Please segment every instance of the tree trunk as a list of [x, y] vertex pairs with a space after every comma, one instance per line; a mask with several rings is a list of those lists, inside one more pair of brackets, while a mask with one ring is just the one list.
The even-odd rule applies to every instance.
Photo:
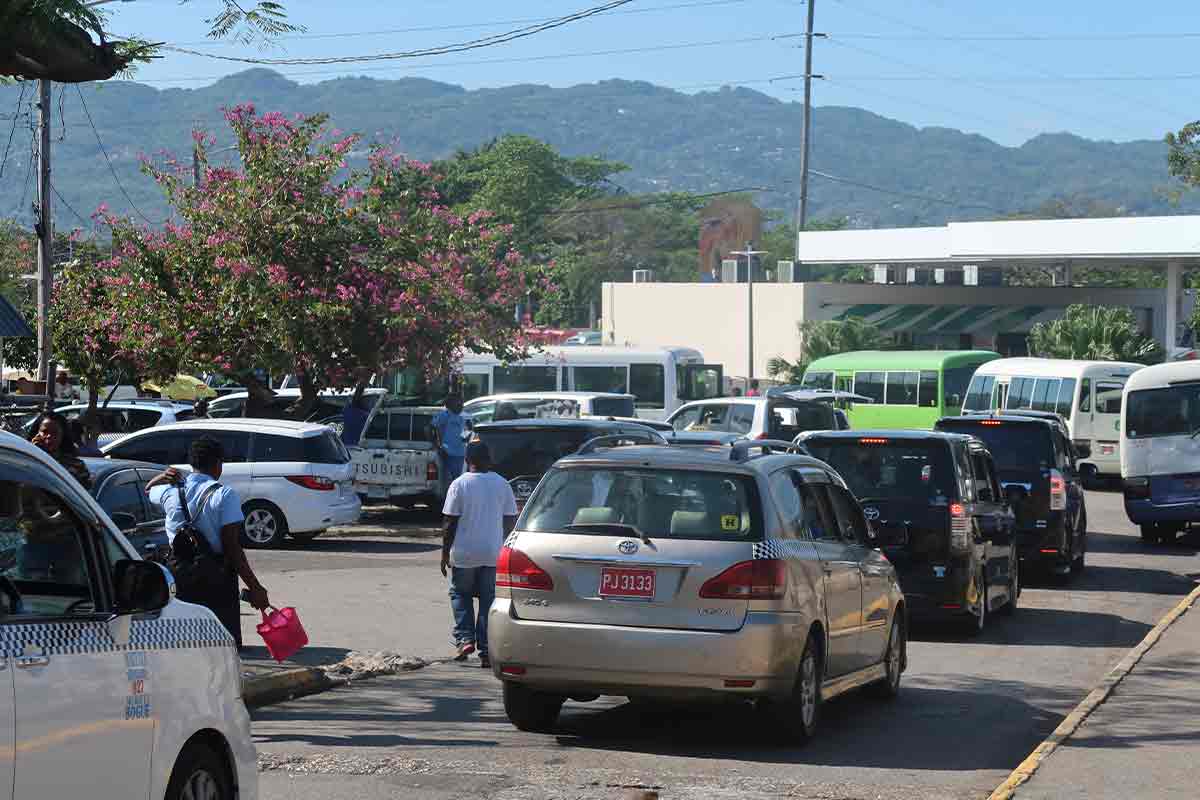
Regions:
[[305, 372], [298, 375], [301, 393], [300, 397], [294, 405], [289, 410], [289, 416], [295, 420], [304, 421], [312, 414], [317, 405], [318, 400], [316, 386], [309, 373]]

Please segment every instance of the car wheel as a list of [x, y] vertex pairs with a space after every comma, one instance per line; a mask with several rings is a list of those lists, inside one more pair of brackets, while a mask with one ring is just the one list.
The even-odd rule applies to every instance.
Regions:
[[287, 526], [285, 518], [278, 508], [271, 504], [263, 501], [252, 501], [243, 507], [245, 522], [243, 529], [242, 542], [245, 547], [254, 549], [261, 548], [273, 548], [281, 546], [287, 534]]
[[165, 796], [166, 800], [233, 800], [232, 782], [227, 765], [209, 746], [201, 742], [193, 742], [185, 747], [173, 768]]
[[998, 612], [1005, 616], [1013, 616], [1017, 610], [1019, 597], [1021, 589], [1019, 569], [1020, 558], [1014, 557], [1011, 562], [1011, 571], [1009, 589], [1009, 600]]
[[820, 716], [822, 671], [820, 646], [815, 635], [810, 633], [803, 652], [791, 697], [778, 700], [772, 699], [762, 701], [768, 720], [769, 730], [778, 732], [788, 744], [807, 742], [815, 736]]
[[503, 701], [506, 714], [511, 722], [518, 730], [537, 733], [550, 733], [555, 726], [565, 698], [559, 695], [554, 695], [536, 691], [517, 683], [506, 680], [503, 684]]
[[987, 589], [986, 580], [982, 569], [978, 575], [979, 597], [978, 610], [977, 614], [972, 614], [966, 622], [966, 631], [969, 636], [978, 636], [985, 629], [987, 614]]
[[903, 658], [906, 646], [906, 634], [898, 612], [893, 621], [883, 663], [886, 670], [885, 678], [871, 685], [870, 690], [876, 696], [882, 699], [893, 699], [899, 694], [901, 678], [903, 667]]

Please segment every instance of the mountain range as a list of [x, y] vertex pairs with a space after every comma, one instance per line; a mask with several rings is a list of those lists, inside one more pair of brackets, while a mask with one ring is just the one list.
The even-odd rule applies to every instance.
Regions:
[[[198, 125], [216, 134], [219, 148], [232, 142], [219, 109], [248, 100], [262, 110], [330, 114], [330, 127], [363, 133], [370, 140], [389, 141], [413, 157], [435, 160], [508, 133], [523, 133], [546, 141], [566, 155], [598, 155], [630, 166], [616, 181], [630, 192], [688, 191], [702, 193], [755, 187], [759, 204], [789, 216], [796, 204], [802, 107], [738, 86], [689, 95], [643, 82], [613, 80], [564, 88], [530, 85], [473, 90], [420, 78], [389, 80], [356, 77], [300, 85], [271, 70], [253, 68], [198, 89], [158, 89], [129, 80], [94, 85], [54, 87], [53, 186], [61, 196], [55, 211], [59, 227], [74, 225], [104, 201], [111, 209], [161, 220], [166, 210], [157, 187], [139, 171], [140, 158], [170, 152], [183, 159], [190, 157], [191, 129]], [[939, 224], [949, 220], [992, 219], [1062, 200], [1115, 209], [1118, 213], [1140, 215], [1200, 212], [1200, 192], [1173, 198], [1161, 141], [1099, 142], [1064, 133], [1040, 134], [1018, 147], [1005, 147], [982, 136], [942, 127], [919, 128], [854, 107], [816, 106], [813, 113], [812, 170], [809, 218], [847, 216], [855, 228]], [[30, 166], [33, 85], [29, 85], [21, 106], [19, 86], [0, 86], [0, 149], [14, 135], [0, 184], [0, 214], [30, 223], [35, 171]], [[214, 152], [213, 161], [231, 156]]]

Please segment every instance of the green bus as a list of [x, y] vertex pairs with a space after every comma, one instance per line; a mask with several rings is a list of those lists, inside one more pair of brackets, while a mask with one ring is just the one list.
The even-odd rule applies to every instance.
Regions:
[[858, 402], [847, 411], [853, 428], [931, 429], [939, 417], [959, 414], [972, 376], [981, 364], [1001, 357], [998, 353], [978, 350], [949, 351], [859, 351], [842, 353], [814, 360], [806, 369], [802, 383], [803, 388], [841, 390], [871, 398], [872, 403]]

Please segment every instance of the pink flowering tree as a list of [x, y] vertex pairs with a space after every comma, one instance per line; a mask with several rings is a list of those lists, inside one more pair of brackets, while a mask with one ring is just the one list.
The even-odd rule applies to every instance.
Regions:
[[[269, 392], [252, 377], [256, 368], [299, 375], [303, 395], [293, 413], [307, 415], [321, 387], [348, 388], [387, 368], [414, 365], [441, 372], [465, 349], [510, 353], [520, 346], [518, 329], [509, 311], [528, 286], [528, 268], [505, 245], [507, 230], [489, 225], [484, 212], [463, 220], [441, 205], [436, 179], [424, 166], [375, 149], [365, 170], [348, 170], [347, 158], [360, 144], [358, 137], [328, 134], [323, 115], [291, 118], [241, 105], [225, 113], [240, 150], [241, 168], [205, 167], [200, 186], [192, 186], [184, 165], [144, 166], [162, 187], [173, 210], [173, 221], [159, 230], [140, 229], [127, 221], [107, 218], [116, 241], [111, 267], [129, 285], [129, 297], [161, 305], [161, 336], [175, 347], [182, 363], [239, 376], [253, 390], [248, 415]], [[208, 140], [198, 133], [197, 144], [203, 149]]]

